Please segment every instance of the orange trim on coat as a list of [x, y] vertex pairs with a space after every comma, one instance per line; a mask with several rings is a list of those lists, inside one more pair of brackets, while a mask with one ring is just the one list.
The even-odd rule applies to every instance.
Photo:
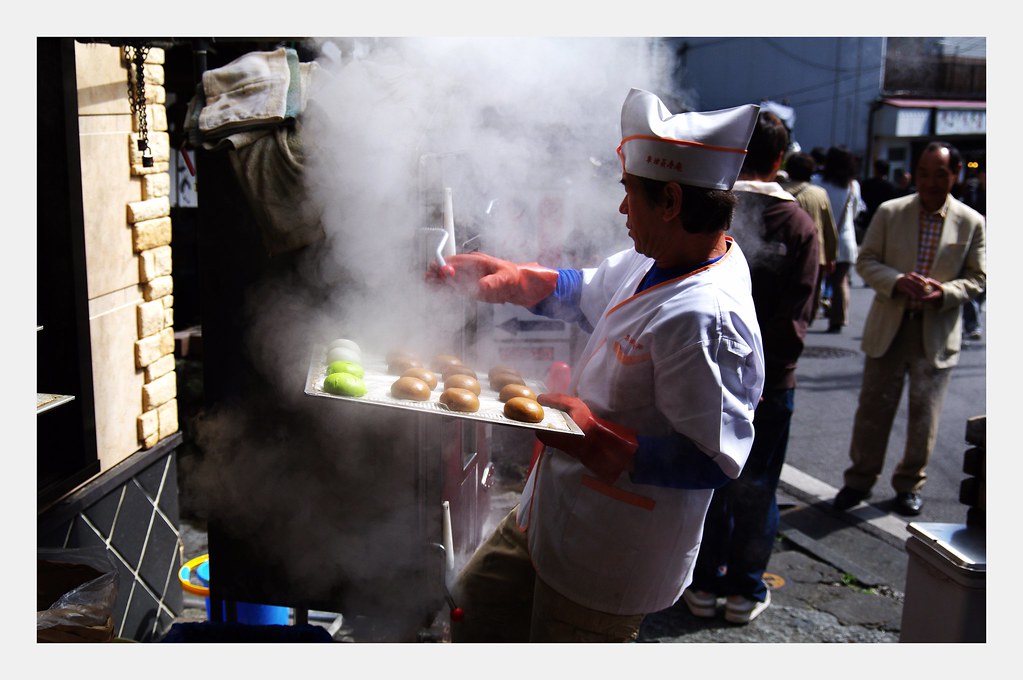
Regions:
[[614, 341], [612, 346], [615, 356], [619, 362], [625, 365], [630, 365], [639, 363], [650, 360], [651, 354], [650, 352], [639, 355], [629, 355], [625, 353], [619, 341]]
[[[725, 253], [716, 261], [680, 276], [663, 282], [627, 298], [610, 309], [604, 315], [608, 316], [626, 304], [650, 292], [658, 289], [707, 270], [712, 267], [716, 266], [729, 256], [732, 250], [730, 244], [726, 249]], [[726, 235], [725, 237], [726, 243], [734, 243], [734, 239]]]
[[656, 505], [656, 501], [648, 497], [629, 492], [606, 483], [597, 478], [585, 474], [581, 479], [583, 486], [587, 487], [597, 492], [619, 501], [650, 511], [652, 511]]

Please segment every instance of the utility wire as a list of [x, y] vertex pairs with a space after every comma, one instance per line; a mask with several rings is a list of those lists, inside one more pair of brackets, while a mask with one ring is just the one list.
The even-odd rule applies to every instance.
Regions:
[[[845, 68], [841, 67], [837, 67], [833, 64], [823, 64], [813, 62], [799, 55], [794, 53], [778, 44], [776, 40], [769, 38], [761, 38], [761, 40], [778, 52], [797, 62], [807, 66], [834, 73], [857, 73], [865, 71], [875, 71], [880, 69], [880, 64]], [[836, 40], [843, 40], [841, 37]]]
[[[829, 96], [823, 96], [816, 99], [803, 101], [791, 104], [794, 108], [802, 106], [810, 106], [824, 102], [834, 100], [833, 96], [827, 95]], [[849, 95], [861, 92], [870, 91], [876, 91], [876, 86], [871, 85], [869, 86], [864, 86], [847, 93], [842, 93], [845, 95]]]
[[[834, 74], [842, 74], [837, 83], [843, 83], [851, 79], [860, 77], [865, 73], [876, 73], [881, 65], [876, 65], [847, 68], [837, 68], [832, 64], [825, 64], [815, 63], [796, 54], [780, 45], [776, 40], [769, 38], [753, 38], [763, 42], [788, 58], [801, 64]], [[778, 93], [766, 98], [780, 101], [798, 95], [824, 88], [833, 88], [837, 82], [833, 77], [825, 81], [789, 91], [784, 93]], [[684, 42], [676, 49], [683, 52], [715, 46], [738, 40], [749, 40], [749, 38], [729, 37], [697, 43]], [[825, 101], [826, 98], [812, 102]], [[858, 91], [869, 88], [860, 88]]]
[[[835, 85], [835, 81], [830, 80], [818, 84], [799, 89], [777, 94], [770, 98], [774, 99], [778, 101], [783, 101], [797, 95], [811, 93], [826, 87], [830, 88]], [[816, 103], [820, 101], [824, 101], [833, 97], [829, 95], [813, 100], [798, 102], [790, 102], [790, 106], [806, 105], [808, 103]], [[857, 78], [859, 74], [848, 74], [842, 77], [836, 82], [844, 84]], [[858, 92], [876, 89], [876, 83], [872, 83], [855, 89], [854, 92]]]

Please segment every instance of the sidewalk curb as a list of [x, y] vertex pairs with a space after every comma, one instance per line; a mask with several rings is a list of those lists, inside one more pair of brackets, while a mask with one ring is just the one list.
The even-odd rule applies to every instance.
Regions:
[[[842, 513], [835, 512], [836, 516], [847, 515], [846, 520], [856, 519], [850, 524], [894, 546], [903, 547], [910, 535], [907, 528], [907, 521], [885, 513], [864, 502]], [[799, 499], [811, 505], [825, 505], [829, 507], [839, 490], [786, 464], [785, 463], [779, 483], [779, 487]]]
[[869, 570], [846, 558], [795, 528], [789, 527], [783, 521], [778, 533], [783, 537], [811, 555], [844, 573], [852, 575], [861, 584], [866, 587], [891, 586], [884, 579], [874, 574]]

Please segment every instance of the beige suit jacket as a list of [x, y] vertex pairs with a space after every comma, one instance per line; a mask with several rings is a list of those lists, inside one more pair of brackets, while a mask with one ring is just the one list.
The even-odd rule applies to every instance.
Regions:
[[[925, 308], [923, 319], [923, 341], [925, 357], [936, 367], [949, 367], [957, 364], [961, 347], [961, 308], [966, 301], [977, 297], [986, 287], [985, 217], [949, 195], [945, 205], [945, 218], [930, 277], [942, 282], [943, 297], [939, 304], [932, 303]], [[864, 327], [861, 348], [870, 357], [880, 357], [887, 351], [903, 320], [907, 297], [894, 291], [897, 276], [914, 270], [918, 251], [920, 202], [917, 193], [883, 202], [872, 219], [856, 260], [856, 270], [875, 293]]]
[[821, 187], [805, 181], [780, 182], [781, 186], [794, 196], [803, 209], [809, 213], [817, 228], [818, 235], [819, 265], [824, 265], [837, 259], [837, 230], [828, 193]]

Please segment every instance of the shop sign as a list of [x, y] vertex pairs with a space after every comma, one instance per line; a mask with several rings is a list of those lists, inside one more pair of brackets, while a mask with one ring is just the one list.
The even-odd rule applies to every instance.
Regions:
[[937, 135], [970, 134], [986, 134], [986, 110], [938, 110], [935, 125]]

